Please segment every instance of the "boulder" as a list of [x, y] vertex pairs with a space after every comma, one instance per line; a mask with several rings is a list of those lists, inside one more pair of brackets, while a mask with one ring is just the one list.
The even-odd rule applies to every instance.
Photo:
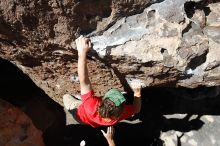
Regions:
[[16, 107], [12, 105], [1, 99], [0, 100], [0, 145], [3, 146], [44, 146], [44, 144], [42, 136], [42, 132], [35, 127], [29, 117], [24, 113]]
[[8, 0], [0, 2], [0, 57], [9, 61], [15, 65], [32, 79], [38, 87], [42, 89], [53, 99], [62, 105], [62, 96], [67, 93], [74, 94], [79, 94], [79, 85], [77, 73], [77, 61], [78, 57], [74, 40], [79, 34], [83, 34], [91, 38], [94, 48], [88, 55], [88, 59], [89, 75], [95, 91], [98, 96], [102, 96], [105, 92], [111, 88], [118, 88], [123, 91], [130, 91], [126, 80], [136, 79], [141, 80], [146, 86], [179, 87], [195, 88], [201, 86], [211, 87], [220, 85], [219, 33], [220, 4], [218, 1], [186, 0], [177, 1], [173, 0], [158, 0], [152, 1], [134, 0], [118, 1], [114, 0], [86, 1], [67, 0], [61, 1], [51, 0], [29, 1]]

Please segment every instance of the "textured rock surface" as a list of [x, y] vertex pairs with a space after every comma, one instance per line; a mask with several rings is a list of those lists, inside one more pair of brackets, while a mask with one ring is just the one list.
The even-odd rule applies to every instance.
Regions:
[[171, 0], [158, 0], [152, 1], [134, 0], [112, 0], [86, 1], [68, 0], [60, 1], [52, 0], [28, 1], [9, 0], [0, 2], [0, 57], [12, 62], [31, 78], [34, 82], [56, 101], [62, 104], [61, 98], [64, 93], [79, 93], [79, 86], [77, 78], [77, 54], [74, 43], [72, 45], [74, 49], [70, 47], [71, 42], [74, 40], [78, 33], [85, 34], [89, 34], [94, 44], [95, 54], [91, 53], [88, 65], [92, 83], [98, 95], [103, 95], [104, 92], [113, 87], [123, 90], [128, 90], [126, 83], [126, 79], [133, 78], [141, 79], [147, 86], [169, 86], [176, 87], [181, 86], [190, 88], [194, 88], [200, 86], [216, 86], [220, 84], [219, 69], [220, 60], [219, 55], [220, 44], [219, 40], [220, 24], [220, 6], [219, 2], [215, 0], [203, 1], [198, 0], [192, 1], [183, 0], [179, 1]]
[[[219, 131], [220, 133], [218, 126], [220, 121], [220, 117], [218, 116], [211, 116], [205, 115], [200, 118], [203, 123], [204, 121], [204, 126], [200, 129], [197, 131], [192, 130], [192, 131], [187, 132], [183, 132], [171, 130], [166, 132], [162, 132], [160, 137], [164, 142], [165, 146], [180, 146], [178, 145], [185, 146], [206, 146], [210, 145], [214, 146], [218, 146], [220, 145], [219, 136]], [[166, 117], [172, 118], [183, 119], [184, 117], [184, 115], [175, 115], [171, 117], [169, 116]], [[196, 115], [190, 119], [189, 122], [193, 123], [193, 120], [196, 121]]]
[[[111, 55], [113, 60], [118, 60], [116, 67], [121, 72], [129, 76], [145, 80], [147, 84], [152, 86], [157, 85], [163, 85], [167, 86], [172, 85], [194, 88], [200, 85], [210, 86], [219, 85], [219, 75], [215, 74], [214, 70], [218, 73], [219, 69], [217, 64], [218, 60], [216, 56], [219, 48], [218, 35], [219, 25], [216, 21], [219, 19], [220, 15], [216, 16], [218, 10], [219, 4], [211, 4], [201, 9], [196, 8], [201, 6], [200, 3], [181, 1], [174, 1], [170, 0], [155, 4], [146, 9], [143, 13], [124, 18], [120, 20], [102, 35], [92, 38], [95, 43], [94, 49], [98, 51], [100, 55], [105, 56]], [[205, 14], [208, 8], [212, 11], [208, 14]], [[216, 15], [214, 22], [212, 20], [213, 15]], [[130, 63], [128, 67], [128, 62]]]
[[42, 132], [35, 128], [35, 127], [30, 119], [21, 111], [17, 108], [6, 102], [1, 99], [0, 100], [0, 130], [0, 145], [3, 146], [44, 146], [42, 135]]

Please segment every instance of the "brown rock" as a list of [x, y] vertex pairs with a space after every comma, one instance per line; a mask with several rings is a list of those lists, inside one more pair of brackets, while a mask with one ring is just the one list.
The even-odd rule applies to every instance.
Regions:
[[5, 101], [0, 99], [0, 145], [3, 146], [44, 146], [44, 144], [42, 136], [42, 132], [35, 127], [32, 122], [22, 111], [10, 104]]

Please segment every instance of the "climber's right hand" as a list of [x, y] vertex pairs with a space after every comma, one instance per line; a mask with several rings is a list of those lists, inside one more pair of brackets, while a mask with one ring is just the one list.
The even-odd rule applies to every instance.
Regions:
[[80, 37], [75, 40], [78, 52], [78, 56], [80, 57], [82, 57], [80, 56], [85, 57], [88, 51], [92, 48], [92, 44], [90, 39], [82, 36], [82, 34]]

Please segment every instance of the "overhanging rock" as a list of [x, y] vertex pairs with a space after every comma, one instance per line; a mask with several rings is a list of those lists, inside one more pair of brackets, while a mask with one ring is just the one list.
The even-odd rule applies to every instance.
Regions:
[[74, 42], [71, 49], [70, 44], [75, 38], [74, 34], [78, 31], [88, 34], [94, 44], [94, 51], [90, 52], [88, 59], [89, 74], [95, 91], [98, 95], [102, 95], [109, 89], [113, 87], [123, 90], [129, 90], [125, 79], [138, 79], [148, 86], [165, 86], [195, 88], [199, 86], [218, 86], [220, 83], [220, 60], [219, 56], [220, 48], [219, 36], [220, 28], [220, 3], [209, 1], [201, 1], [197, 0], [193, 1], [184, 0], [178, 1], [173, 0], [143, 1], [100, 1], [96, 3], [68, 1], [58, 3], [56, 0], [50, 0], [43, 2], [18, 2], [9, 0], [0, 3], [0, 44], [1, 48], [0, 53], [0, 57], [12, 62], [31, 78], [34, 82], [56, 101], [62, 104], [62, 95], [66, 93], [76, 94], [79, 93], [79, 85], [77, 73], [77, 53]]

